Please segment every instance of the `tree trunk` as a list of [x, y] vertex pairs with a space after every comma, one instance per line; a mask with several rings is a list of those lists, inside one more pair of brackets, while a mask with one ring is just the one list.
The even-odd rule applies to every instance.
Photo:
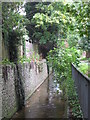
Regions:
[[86, 51], [86, 58], [90, 58], [90, 51]]

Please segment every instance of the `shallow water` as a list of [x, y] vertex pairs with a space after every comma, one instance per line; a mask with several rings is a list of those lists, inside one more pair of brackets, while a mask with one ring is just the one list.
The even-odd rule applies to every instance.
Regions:
[[26, 103], [25, 107], [20, 111], [16, 113], [13, 117], [14, 118], [66, 118], [67, 116], [67, 109], [66, 111], [67, 107], [66, 109], [67, 104], [65, 100], [63, 99], [62, 98], [62, 92], [59, 88], [59, 85], [57, 84], [55, 80], [53, 80], [53, 76], [51, 74], [47, 80], [45, 80], [45, 81], [36, 91], [28, 100]]

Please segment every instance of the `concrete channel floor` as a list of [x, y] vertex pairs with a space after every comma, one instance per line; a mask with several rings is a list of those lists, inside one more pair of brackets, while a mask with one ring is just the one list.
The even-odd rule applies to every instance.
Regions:
[[[67, 116], [67, 103], [63, 98], [62, 100], [61, 94], [61, 90], [59, 90], [58, 89], [58, 83], [57, 85], [53, 79], [52, 80], [52, 75], [50, 75], [48, 79], [44, 81], [44, 82], [36, 91], [28, 100], [26, 103], [25, 107], [20, 111], [16, 113], [13, 117], [14, 118], [18, 118], [16, 119], [21, 118], [66, 118]], [[57, 89], [58, 91], [57, 93]]]

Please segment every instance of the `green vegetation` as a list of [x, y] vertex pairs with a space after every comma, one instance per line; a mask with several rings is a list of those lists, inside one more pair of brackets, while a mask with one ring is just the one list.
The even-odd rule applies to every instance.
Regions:
[[75, 86], [74, 87], [74, 82], [71, 78], [71, 65], [72, 61], [77, 67], [79, 64], [79, 55], [77, 49], [74, 47], [70, 48], [66, 48], [64, 44], [64, 43], [63, 41], [61, 45], [61, 42], [58, 47], [53, 50], [50, 51], [48, 56], [47, 58], [49, 62], [49, 65], [52, 66], [53, 66], [53, 68], [57, 81], [60, 85], [60, 87], [63, 91], [66, 96], [67, 96], [69, 105], [71, 110], [72, 110], [72, 116], [70, 117], [81, 118], [82, 118], [82, 114], [79, 102], [78, 97], [76, 93]]
[[[74, 18], [70, 16], [69, 12], [66, 11], [67, 7], [68, 6], [66, 6], [61, 2], [53, 2], [51, 3], [34, 3], [34, 7], [36, 9], [31, 11], [33, 12], [30, 12], [29, 10], [31, 7], [32, 3], [27, 3], [26, 6], [26, 15], [29, 20], [30, 20], [30, 24], [28, 26], [27, 24], [27, 29], [31, 30], [30, 31], [30, 34], [32, 34], [32, 36], [30, 36], [34, 43], [35, 42], [39, 44], [39, 46], [42, 46], [44, 51], [43, 54], [47, 54], [50, 50], [57, 46], [58, 42], [62, 37], [64, 40], [68, 37], [67, 36], [68, 29], [70, 32], [72, 28], [73, 30], [74, 25], [75, 24], [73, 24], [75, 20]], [[36, 11], [37, 9], [37, 13]], [[33, 17], [32, 15], [33, 13]]]
[[[29, 36], [34, 40], [37, 40], [34, 42], [37, 42], [41, 44], [45, 44], [48, 42], [52, 43], [50, 44], [55, 44], [57, 41], [58, 36], [59, 38], [64, 37], [62, 38], [67, 38], [67, 33], [69, 33], [68, 38], [70, 38], [73, 44], [72, 45], [76, 45], [77, 42], [79, 42], [79, 48], [85, 50], [85, 51], [89, 51], [90, 50], [89, 37], [89, 25], [90, 27], [89, 20], [89, 14], [88, 14], [90, 7], [90, 2], [86, 3], [79, 1], [81, 2], [73, 2], [73, 4], [67, 4], [63, 2], [59, 2], [45, 3], [27, 3], [25, 7], [26, 7], [26, 13], [27, 17], [30, 21], [30, 24], [26, 27], [31, 30], [30, 31], [32, 35], [33, 36]], [[70, 44], [71, 45], [71, 42], [69, 42]], [[33, 6], [32, 8], [30, 7]], [[32, 11], [29, 10], [31, 9]]]
[[50, 63], [49, 62], [49, 66], [51, 63], [51, 65], [54, 69], [56, 74], [57, 74], [58, 77], [58, 74], [60, 79], [64, 77], [64, 79], [66, 79], [68, 75], [69, 77], [69, 74], [71, 78], [71, 64], [72, 62], [77, 65], [78, 65], [79, 61], [79, 55], [77, 49], [75, 47], [69, 48], [70, 47], [66, 48], [64, 43], [63, 41], [61, 45], [61, 42], [59, 43], [57, 48], [54, 48], [54, 50], [51, 50], [49, 53], [47, 58]]
[[[27, 29], [29, 32], [29, 36], [32, 41], [38, 44], [41, 49], [42, 54], [47, 58], [47, 62], [50, 67], [52, 67], [56, 77], [58, 83], [59, 82], [60, 83], [60, 87], [64, 90], [65, 90], [68, 97], [68, 101], [71, 108], [73, 117], [79, 118], [83, 116], [82, 115], [79, 103], [77, 94], [76, 94], [73, 80], [71, 78], [71, 63], [73, 63], [85, 74], [87, 74], [88, 68], [87, 64], [81, 64], [80, 61], [80, 57], [81, 53], [83, 50], [87, 52], [87, 54], [90, 50], [89, 35], [89, 31], [90, 23], [89, 18], [90, 2], [86, 3], [79, 1], [81, 2], [73, 2], [73, 4], [68, 4], [64, 2], [57, 2], [35, 3], [37, 2], [31, 3], [26, 3], [25, 6], [26, 15], [27, 19], [23, 16], [19, 14], [19, 10], [24, 5], [21, 3], [3, 3], [2, 7], [3, 23], [3, 39], [5, 43], [8, 47], [10, 56], [10, 61], [18, 61], [22, 63], [24, 62], [39, 61], [39, 55], [35, 55], [35, 53], [31, 54], [31, 58], [26, 58], [25, 55], [18, 60], [17, 47], [21, 42], [19, 41], [22, 41], [23, 45], [23, 50], [25, 53], [25, 40], [24, 35], [28, 34]], [[5, 63], [10, 62], [6, 60], [6, 61], [2, 62]]]
[[24, 64], [22, 63], [29, 62], [30, 64], [31, 60], [32, 59], [25, 57], [19, 57], [18, 62], [19, 63]]
[[25, 57], [27, 56], [21, 57], [19, 57], [18, 62], [18, 63], [22, 63], [29, 62], [30, 63], [32, 61], [38, 63], [40, 59], [40, 57], [38, 53], [36, 55], [35, 52], [31, 52], [31, 53], [30, 57]]
[[28, 33], [26, 29], [25, 28], [25, 24], [29, 21], [24, 17], [26, 16], [24, 16], [19, 13], [21, 8], [23, 8], [23, 3], [17, 2], [2, 2], [2, 35], [4, 36], [2, 36], [4, 44], [7, 48], [9, 52], [8, 55], [9, 53], [9, 60], [12, 62], [17, 61], [18, 57], [18, 47], [22, 42], [25, 39], [24, 36], [25, 35]]
[[79, 66], [79, 70], [84, 74], [88, 76], [88, 72], [89, 68], [88, 67], [88, 63], [80, 63]]
[[8, 65], [15, 66], [14, 62], [11, 62], [7, 59], [6, 59], [2, 60], [2, 62], [0, 64], [3, 65]]
[[79, 60], [81, 61], [88, 61], [89, 63], [90, 59], [90, 58], [89, 58], [84, 57]]
[[[32, 35], [32, 39], [35, 39], [37, 43], [41, 45], [47, 53], [48, 54], [47, 58], [48, 62], [48, 65], [52, 67], [54, 71], [57, 81], [58, 82], [60, 83], [60, 87], [62, 87], [63, 91], [66, 87], [66, 91], [68, 98], [69, 103], [72, 109], [72, 113], [73, 117], [81, 118], [82, 116], [81, 110], [80, 107], [77, 95], [75, 91], [74, 84], [71, 78], [71, 64], [72, 62], [77, 66], [79, 67], [79, 63], [80, 63], [79, 59], [80, 55], [78, 49], [82, 50], [89, 51], [89, 44], [88, 35], [89, 17], [87, 11], [89, 10], [88, 3], [87, 4], [82, 2], [70, 4], [66, 4], [62, 2], [52, 2], [54, 3], [49, 3], [45, 5], [46, 4], [40, 3], [42, 4], [36, 4], [36, 7], [34, 6], [39, 12], [33, 14], [33, 15], [30, 19], [30, 24], [31, 28], [33, 25], [32, 31], [33, 31]], [[27, 8], [31, 7], [29, 6], [31, 5], [27, 3]], [[29, 18], [29, 12], [28, 10], [27, 15]], [[77, 99], [73, 99], [74, 97], [77, 98]], [[85, 20], [83, 19], [84, 17], [85, 19]], [[51, 44], [51, 49], [50, 47]]]
[[78, 96], [76, 92], [75, 86], [74, 85], [74, 81], [70, 78], [68, 78], [65, 82], [64, 84], [66, 84], [66, 94], [68, 98], [68, 101], [69, 105], [72, 115], [71, 117], [79, 118], [83, 118], [83, 116], [82, 112], [78, 98]]

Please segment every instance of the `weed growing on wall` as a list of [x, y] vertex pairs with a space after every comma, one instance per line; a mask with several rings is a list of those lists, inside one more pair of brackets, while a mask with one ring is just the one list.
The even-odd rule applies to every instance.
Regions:
[[10, 65], [15, 66], [14, 62], [11, 62], [7, 59], [3, 59], [1, 63], [0, 64], [5, 65]]

